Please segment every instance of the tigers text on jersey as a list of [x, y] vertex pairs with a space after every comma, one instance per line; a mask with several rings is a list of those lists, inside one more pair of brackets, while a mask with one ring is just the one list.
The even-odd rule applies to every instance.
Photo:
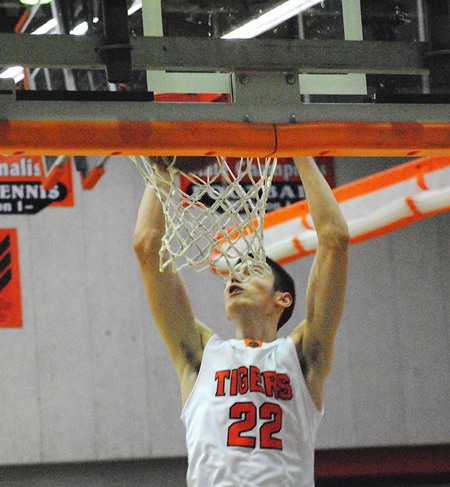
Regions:
[[322, 415], [313, 402], [303, 376], [294, 344], [291, 338], [281, 338], [269, 343], [253, 342], [246, 340], [223, 340], [214, 334], [205, 347], [202, 363], [195, 385], [183, 410], [182, 419], [186, 426], [186, 436], [189, 464], [187, 476], [188, 487], [314, 487], [314, 446], [317, 429]]

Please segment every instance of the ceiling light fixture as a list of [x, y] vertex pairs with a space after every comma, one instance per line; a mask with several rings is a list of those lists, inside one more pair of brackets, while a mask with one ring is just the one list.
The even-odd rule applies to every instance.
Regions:
[[27, 6], [34, 6], [39, 4], [42, 5], [51, 3], [52, 0], [20, 0], [20, 3]]
[[84, 35], [88, 30], [88, 23], [85, 21], [84, 21], [73, 28], [69, 33], [73, 35]]
[[23, 67], [21, 66], [13, 66], [0, 73], [0, 79], [4, 79], [13, 78], [16, 83], [17, 83], [23, 80], [24, 76], [23, 71]]
[[44, 24], [30, 34], [37, 35], [39, 35], [46, 34], [53, 30], [53, 29], [57, 27], [57, 20], [53, 18], [52, 18]]
[[132, 4], [128, 10], [128, 16], [130, 16], [142, 8], [142, 2], [141, 0], [137, 0]]

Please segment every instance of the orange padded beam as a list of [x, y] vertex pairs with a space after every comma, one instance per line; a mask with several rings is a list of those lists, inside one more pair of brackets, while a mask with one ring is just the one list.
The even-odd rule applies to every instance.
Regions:
[[407, 157], [450, 155], [450, 123], [350, 122], [314, 122], [310, 123], [286, 124], [277, 126], [277, 138], [278, 144], [277, 153], [278, 157], [289, 157], [297, 154], [299, 147], [309, 149], [300, 155], [323, 156], [409, 156]]
[[276, 145], [274, 127], [269, 124], [256, 124], [217, 122], [140, 122], [126, 121], [104, 122], [46, 121], [26, 121], [0, 120], [0, 154], [55, 155], [184, 155], [224, 155], [232, 157], [248, 156], [263, 157], [271, 155]]
[[431, 123], [331, 122], [315, 122], [288, 124], [258, 124], [239, 122], [149, 122], [127, 121], [94, 122], [80, 121], [28, 121], [0, 120], [0, 154], [57, 155], [219, 155], [232, 157], [247, 156], [261, 157], [272, 156], [284, 157], [305, 155], [318, 156], [429, 156], [450, 155], [450, 123]]

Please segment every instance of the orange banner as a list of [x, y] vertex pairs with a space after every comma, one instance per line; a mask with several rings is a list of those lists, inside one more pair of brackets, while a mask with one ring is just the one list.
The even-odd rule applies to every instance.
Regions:
[[22, 310], [20, 280], [18, 246], [17, 229], [0, 229], [0, 328], [22, 328]]
[[40, 156], [0, 156], [0, 214], [15, 214], [28, 215], [35, 214], [48, 207], [62, 206], [69, 207], [74, 207], [74, 198], [71, 163], [67, 163], [58, 168], [57, 175], [50, 188], [45, 183], [44, 165]]

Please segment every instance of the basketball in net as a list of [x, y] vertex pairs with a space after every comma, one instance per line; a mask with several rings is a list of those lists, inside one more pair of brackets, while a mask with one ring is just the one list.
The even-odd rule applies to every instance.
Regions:
[[131, 158], [138, 168], [145, 181], [156, 193], [162, 204], [166, 225], [166, 232], [162, 239], [160, 269], [162, 270], [172, 262], [177, 270], [187, 266], [198, 272], [209, 269], [225, 279], [233, 274], [237, 261], [246, 261], [251, 276], [252, 268], [257, 268], [260, 273], [261, 266], [269, 272], [269, 268], [266, 262], [263, 241], [263, 225], [266, 203], [276, 165], [276, 159], [255, 159], [251, 158], [227, 159], [220, 157], [165, 157], [151, 158], [140, 156]]

